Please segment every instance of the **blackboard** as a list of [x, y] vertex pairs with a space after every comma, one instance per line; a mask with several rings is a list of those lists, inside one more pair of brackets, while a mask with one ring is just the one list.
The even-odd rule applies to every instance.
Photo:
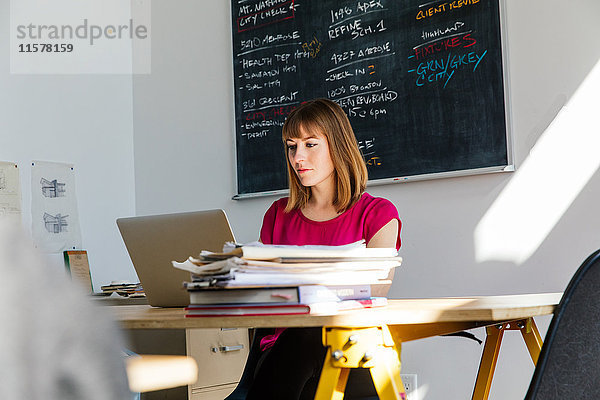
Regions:
[[500, 170], [511, 165], [507, 127], [501, 33], [500, 0], [414, 1], [382, 0], [362, 1], [321, 0], [232, 0], [232, 25], [238, 194], [237, 198], [287, 189], [286, 161], [281, 136], [281, 128], [287, 115], [304, 101], [319, 97], [329, 98], [340, 104], [349, 117], [368, 167], [370, 182], [379, 182]]

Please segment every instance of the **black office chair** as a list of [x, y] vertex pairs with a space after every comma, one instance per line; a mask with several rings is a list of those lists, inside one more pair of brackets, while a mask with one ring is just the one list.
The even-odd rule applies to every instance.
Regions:
[[[260, 344], [261, 339], [265, 336], [273, 333], [274, 329], [270, 328], [258, 328], [254, 330], [247, 360], [240, 381], [234, 391], [224, 400], [245, 400], [248, 391], [253, 381], [256, 368], [261, 355]], [[376, 392], [368, 369], [353, 369], [350, 374], [346, 388], [345, 400], [376, 400], [379, 398], [368, 394]]]
[[529, 389], [525, 400], [550, 399], [600, 399], [600, 249], [586, 259], [570, 281], [556, 310], [547, 333]]

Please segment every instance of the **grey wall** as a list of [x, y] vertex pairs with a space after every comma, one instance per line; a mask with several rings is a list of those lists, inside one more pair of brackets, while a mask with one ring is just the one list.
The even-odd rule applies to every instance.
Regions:
[[[96, 290], [113, 280], [137, 280], [115, 224], [116, 217], [135, 215], [133, 154], [132, 80], [130, 75], [12, 75], [9, 69], [9, 0], [0, 0], [0, 51], [3, 55], [0, 69], [0, 160], [17, 162], [21, 173], [23, 224], [29, 231], [31, 226], [31, 161], [36, 160], [75, 163], [78, 206], [83, 246], [88, 252], [93, 283]], [[48, 255], [51, 265], [58, 269], [63, 270], [62, 255]]]

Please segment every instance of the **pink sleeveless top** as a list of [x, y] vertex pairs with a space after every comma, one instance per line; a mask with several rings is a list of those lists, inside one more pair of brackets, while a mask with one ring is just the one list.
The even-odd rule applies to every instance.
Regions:
[[[373, 197], [367, 193], [363, 193], [359, 201], [343, 213], [331, 220], [319, 222], [306, 218], [298, 208], [288, 213], [284, 211], [287, 204], [288, 198], [283, 198], [274, 202], [264, 215], [260, 236], [261, 242], [265, 244], [306, 245], [343, 245], [356, 242], [363, 239], [368, 243], [379, 230], [393, 219], [397, 219], [399, 223], [398, 235], [395, 248], [399, 249], [401, 244], [400, 235], [401, 224], [396, 207], [387, 199]], [[277, 328], [274, 334], [266, 336], [262, 339], [260, 345], [262, 351], [271, 347], [285, 328]]]

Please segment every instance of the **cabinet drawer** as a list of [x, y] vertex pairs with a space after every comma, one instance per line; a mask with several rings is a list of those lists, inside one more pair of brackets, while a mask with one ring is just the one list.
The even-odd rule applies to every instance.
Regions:
[[195, 388], [204, 388], [235, 383], [239, 381], [247, 358], [249, 345], [247, 329], [186, 329], [186, 338], [187, 354], [197, 361], [199, 368], [199, 374], [198, 381], [191, 385], [192, 392]]

